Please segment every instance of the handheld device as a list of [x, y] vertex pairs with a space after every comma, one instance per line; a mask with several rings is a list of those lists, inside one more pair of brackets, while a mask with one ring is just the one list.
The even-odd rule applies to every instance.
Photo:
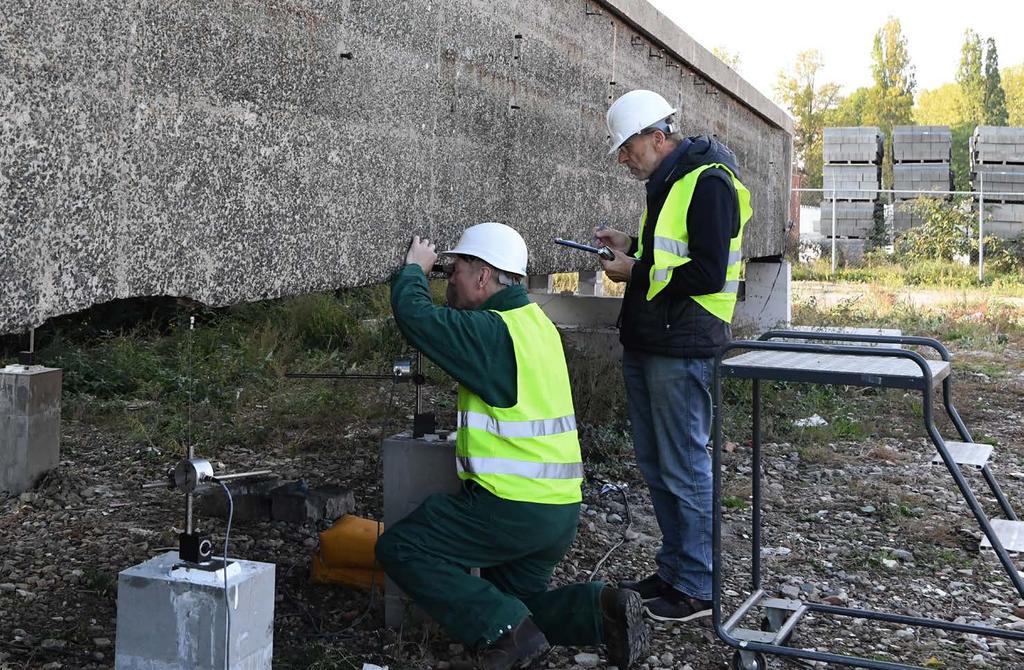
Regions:
[[599, 255], [602, 259], [609, 260], [613, 260], [615, 256], [611, 248], [607, 247], [597, 247], [555, 237], [554, 242], [558, 244], [572, 248], [590, 252]]

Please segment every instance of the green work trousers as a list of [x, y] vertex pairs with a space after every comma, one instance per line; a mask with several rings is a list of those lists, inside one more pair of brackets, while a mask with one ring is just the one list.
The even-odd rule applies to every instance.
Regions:
[[[490, 644], [530, 615], [551, 644], [583, 646], [602, 643], [601, 582], [577, 583], [548, 591], [551, 573], [573, 542], [578, 524], [579, 504], [556, 505], [520, 502], [499, 498], [473, 482], [465, 482], [462, 491], [456, 495], [434, 494], [407, 517], [387, 528], [376, 543], [376, 557], [389, 577], [452, 637], [473, 648]], [[469, 568], [480, 568], [480, 578], [468, 573]]]

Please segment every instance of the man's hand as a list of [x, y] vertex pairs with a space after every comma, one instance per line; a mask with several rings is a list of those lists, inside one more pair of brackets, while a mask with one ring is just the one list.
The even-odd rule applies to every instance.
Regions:
[[420, 266], [425, 275], [429, 274], [435, 263], [438, 257], [435, 251], [435, 244], [431, 242], [426, 238], [421, 239], [419, 236], [414, 236], [411, 243], [405, 259], [406, 264], [415, 264]]
[[594, 229], [594, 237], [601, 246], [605, 246], [617, 251], [620, 251], [624, 253], [628, 252], [631, 241], [630, 236], [623, 232], [613, 229], [605, 227], [599, 227]]
[[616, 282], [627, 282], [630, 278], [635, 259], [628, 256], [618, 249], [614, 249], [615, 256], [614, 260], [602, 260], [601, 263], [603, 268], [609, 279]]

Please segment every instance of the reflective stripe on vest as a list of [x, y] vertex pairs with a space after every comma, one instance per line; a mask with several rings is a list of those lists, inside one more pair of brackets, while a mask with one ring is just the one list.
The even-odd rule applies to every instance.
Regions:
[[[742, 236], [745, 225], [752, 215], [749, 192], [728, 167], [722, 164], [709, 164], [701, 166], [690, 172], [672, 186], [655, 224], [653, 258], [647, 300], [653, 300], [671, 281], [673, 269], [690, 262], [688, 245], [687, 214], [699, 176], [707, 169], [719, 167], [729, 175], [736, 190], [739, 213], [739, 231], [731, 238], [725, 284], [719, 292], [691, 297], [709, 312], [727, 323], [731, 321], [735, 306], [742, 266]], [[642, 242], [647, 219], [646, 209], [641, 218], [637, 258], [641, 258], [643, 251]]]
[[490, 406], [463, 384], [459, 387], [456, 442], [458, 476], [462, 479], [472, 479], [498, 497], [526, 502], [564, 504], [580, 502], [583, 467], [567, 370], [559, 332], [537, 305], [532, 303], [520, 308], [496, 313], [508, 327], [515, 353], [517, 398], [514, 407], [498, 408]]
[[576, 423], [574, 414], [553, 419], [548, 419], [521, 421], [502, 421], [482, 413], [465, 411], [459, 413], [459, 425], [482, 430], [498, 436], [514, 438], [525, 437], [538, 437], [576, 430]]

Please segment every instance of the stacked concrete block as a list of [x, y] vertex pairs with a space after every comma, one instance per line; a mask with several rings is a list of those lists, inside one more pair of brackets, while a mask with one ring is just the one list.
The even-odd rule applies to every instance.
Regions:
[[992, 204], [985, 204], [985, 211], [984, 234], [1007, 239], [1016, 239], [1024, 237], [1024, 203], [996, 203]]
[[823, 156], [825, 164], [881, 164], [883, 152], [883, 138], [878, 127], [831, 127], [824, 129], [824, 143]]
[[951, 132], [949, 126], [896, 126], [893, 130], [893, 164], [922, 163], [942, 163], [949, 164], [951, 155]]
[[824, 133], [823, 200], [821, 204], [821, 215], [817, 231], [829, 239], [833, 234], [832, 221], [833, 209], [836, 221], [835, 236], [857, 253], [843, 253], [845, 260], [854, 262], [862, 255], [866, 240], [873, 232], [877, 214], [878, 192], [880, 188], [883, 136], [877, 127], [846, 127], [842, 128], [825, 128]]
[[985, 208], [985, 233], [1007, 239], [1012, 239], [1024, 236], [1024, 127], [1010, 127], [978, 126], [971, 138], [970, 149], [972, 176], [972, 188], [978, 194], [977, 199]]
[[865, 201], [840, 201], [822, 200], [821, 205], [821, 215], [817, 224], [812, 231], [831, 238], [832, 230], [833, 207], [835, 210], [835, 236], [846, 238], [867, 238], [871, 236], [880, 206], [877, 202]]
[[[949, 126], [898, 126], [893, 129], [893, 187], [896, 192], [892, 219], [894, 232], [898, 234], [922, 225], [924, 221], [916, 212], [914, 201], [928, 192], [945, 192], [953, 190], [953, 175], [950, 164], [951, 152], [951, 132]], [[949, 198], [949, 193], [938, 193], [932, 197]]]
[[893, 229], [896, 234], [902, 233], [913, 228], [923, 225], [925, 221], [916, 211], [916, 204], [914, 200], [902, 200], [893, 204], [892, 215], [892, 225]]
[[881, 172], [881, 165], [841, 164], [835, 165], [827, 164], [823, 168], [823, 186], [826, 195], [830, 200], [833, 196], [838, 200], [846, 200], [873, 201], [877, 199]]

